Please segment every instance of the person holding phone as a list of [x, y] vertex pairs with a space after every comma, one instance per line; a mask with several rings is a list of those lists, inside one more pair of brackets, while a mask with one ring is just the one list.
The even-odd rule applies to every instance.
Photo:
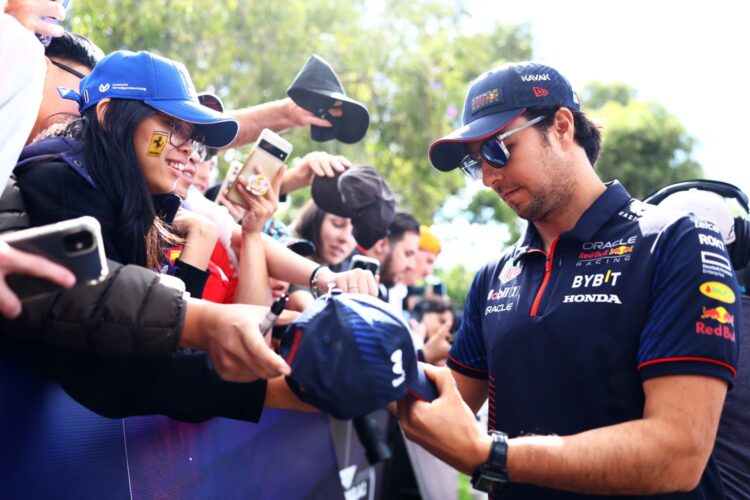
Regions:
[[[33, 226], [82, 215], [91, 215], [100, 221], [107, 256], [122, 263], [160, 270], [164, 262], [163, 251], [170, 237], [167, 225], [179, 206], [179, 199], [171, 193], [197, 143], [219, 148], [231, 141], [237, 133], [237, 122], [230, 117], [200, 106], [184, 65], [146, 52], [118, 51], [102, 60], [89, 76], [81, 81], [80, 92], [64, 91], [65, 95], [79, 103], [83, 117], [68, 124], [66, 137], [54, 137], [28, 146], [15, 172]], [[120, 416], [159, 412], [189, 421], [207, 414], [215, 415], [240, 414], [239, 418], [256, 419], [253, 401], [262, 405], [263, 393], [257, 393], [249, 399], [246, 408], [238, 408], [235, 392], [207, 368], [204, 353], [179, 353], [167, 360], [137, 361], [127, 358], [102, 359], [90, 352], [73, 361], [59, 353], [61, 383], [80, 401], [103, 414]], [[343, 276], [322, 270], [272, 240], [265, 246], [269, 271], [295, 282], [307, 283], [314, 275], [319, 285], [335, 281], [345, 288], [348, 280], [374, 290], [376, 285], [362, 273]], [[264, 378], [282, 374], [286, 366], [283, 362], [260, 372]], [[123, 297], [122, 310], [136, 306], [140, 296], [135, 292], [132, 297]], [[251, 357], [231, 359], [230, 366], [252, 361]], [[199, 395], [211, 399], [202, 409]], [[177, 389], [191, 386], [191, 395]], [[165, 382], [154, 386], [155, 379]], [[262, 342], [254, 347], [264, 349]], [[145, 393], [151, 396], [146, 404]]]

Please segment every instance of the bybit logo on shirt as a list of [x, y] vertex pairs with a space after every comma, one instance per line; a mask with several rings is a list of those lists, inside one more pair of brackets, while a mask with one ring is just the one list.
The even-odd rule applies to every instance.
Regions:
[[606, 273], [600, 273], [574, 276], [571, 288], [593, 288], [607, 285], [616, 286], [618, 280], [622, 273], [620, 272], [611, 272], [613, 271], [608, 269]]

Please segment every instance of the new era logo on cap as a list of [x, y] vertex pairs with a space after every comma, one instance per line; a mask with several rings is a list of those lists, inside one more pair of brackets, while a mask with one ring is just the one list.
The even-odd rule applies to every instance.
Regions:
[[543, 88], [534, 86], [532, 89], [536, 97], [544, 97], [549, 95], [549, 91]]

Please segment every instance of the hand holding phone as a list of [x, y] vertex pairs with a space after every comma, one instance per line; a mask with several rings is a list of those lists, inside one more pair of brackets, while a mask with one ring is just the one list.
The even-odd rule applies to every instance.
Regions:
[[[281, 166], [285, 163], [292, 151], [292, 145], [287, 141], [269, 129], [263, 129], [254, 147], [251, 151], [245, 163], [232, 181], [226, 196], [229, 201], [244, 208], [248, 208], [247, 203], [237, 190], [244, 189], [239, 183], [237, 177], [241, 176], [247, 179], [249, 186], [258, 186], [263, 180], [270, 184]], [[255, 166], [261, 167], [263, 179], [255, 173]]]
[[[74, 275], [76, 283], [80, 285], [97, 283], [107, 277], [108, 271], [99, 222], [90, 216], [75, 219], [14, 232], [0, 237], [1, 243], [21, 252], [31, 254], [35, 254], [66, 268]], [[57, 266], [50, 273], [42, 270], [40, 265], [39, 272], [30, 272], [26, 267], [10, 267], [6, 272], [5, 280], [8, 286], [19, 299], [24, 300], [57, 290], [69, 284], [66, 277], [54, 279], [64, 275], [56, 272]], [[9, 255], [6, 251], [3, 257], [7, 260]], [[11, 258], [18, 255], [11, 252]]]

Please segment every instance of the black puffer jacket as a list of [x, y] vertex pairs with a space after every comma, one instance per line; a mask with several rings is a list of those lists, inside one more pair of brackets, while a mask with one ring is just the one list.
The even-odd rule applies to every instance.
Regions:
[[[205, 353], [188, 352], [177, 348], [187, 306], [182, 291], [160, 283], [159, 275], [135, 265], [123, 266], [109, 260], [110, 276], [100, 284], [57, 292], [25, 303], [22, 315], [14, 320], [0, 319], [0, 349], [12, 352], [30, 366], [48, 373], [77, 401], [92, 410], [109, 417], [162, 414], [184, 421], [199, 421], [218, 416], [253, 421], [259, 420], [266, 389], [265, 381], [250, 383], [231, 383], [221, 380], [211, 368]], [[0, 201], [0, 232], [21, 229], [28, 224], [24, 202], [12, 178]]]

